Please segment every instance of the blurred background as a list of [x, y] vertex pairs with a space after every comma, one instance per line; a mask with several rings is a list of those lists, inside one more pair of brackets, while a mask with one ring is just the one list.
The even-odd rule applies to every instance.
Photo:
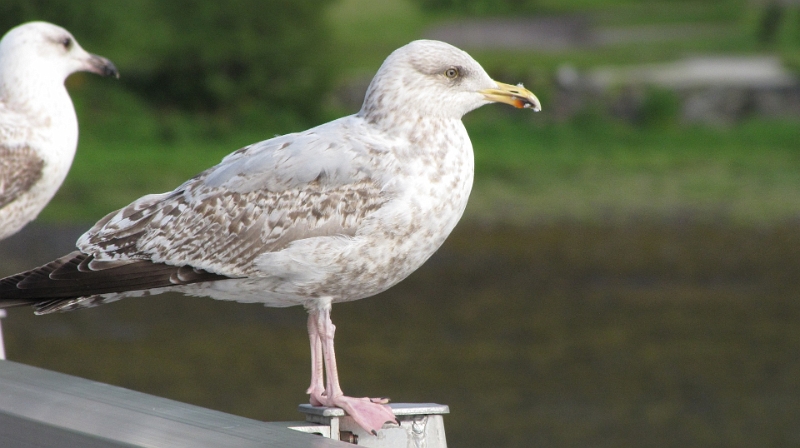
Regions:
[[[451, 447], [562, 447], [780, 447], [800, 445], [800, 119], [800, 2], [793, 0], [356, 0], [198, 1], [4, 0], [0, 5], [0, 34], [27, 20], [47, 20], [68, 28], [88, 51], [111, 58], [122, 72], [120, 82], [77, 73], [67, 81], [80, 121], [79, 151], [65, 185], [35, 223], [0, 245], [2, 275], [38, 266], [72, 249], [76, 238], [97, 219], [145, 194], [170, 190], [239, 147], [358, 111], [369, 79], [389, 52], [417, 38], [441, 39], [469, 51], [497, 81], [522, 82], [542, 99], [542, 114], [489, 105], [464, 118], [475, 148], [476, 182], [465, 217], [439, 252], [410, 278], [380, 296], [334, 307], [343, 388], [351, 395], [388, 396], [399, 402], [436, 402], [451, 405], [445, 423]], [[297, 421], [310, 375], [304, 311], [172, 296], [128, 300], [80, 312], [34, 317], [30, 309], [12, 309], [3, 323], [9, 359], [256, 419]]]

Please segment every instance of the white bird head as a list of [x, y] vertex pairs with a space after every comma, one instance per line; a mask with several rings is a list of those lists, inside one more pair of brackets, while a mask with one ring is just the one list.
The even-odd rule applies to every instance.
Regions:
[[519, 108], [529, 108], [538, 112], [542, 107], [535, 95], [526, 89], [494, 81], [474, 59], [465, 52], [444, 42], [428, 40], [416, 40], [394, 51], [384, 62], [370, 84], [360, 114], [370, 119], [379, 119], [386, 111], [403, 110], [426, 116], [436, 116], [459, 119], [465, 114], [483, 105], [493, 102], [504, 102]]
[[[62, 83], [71, 74], [78, 71], [88, 71], [102, 75], [120, 77], [117, 69], [112, 62], [105, 58], [86, 52], [68, 31], [58, 26], [45, 22], [28, 22], [14, 28], [7, 32], [0, 42], [0, 80], [10, 85], [16, 85], [31, 77], [38, 79], [49, 78], [57, 80]], [[15, 80], [3, 79], [8, 76], [13, 76]]]

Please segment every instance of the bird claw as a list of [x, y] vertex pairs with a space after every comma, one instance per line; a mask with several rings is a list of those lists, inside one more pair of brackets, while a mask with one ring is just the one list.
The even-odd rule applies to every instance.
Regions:
[[381, 429], [385, 423], [399, 424], [390, 407], [386, 405], [389, 399], [383, 398], [357, 398], [345, 396], [341, 396], [327, 401], [329, 401], [328, 405], [342, 408], [344, 411], [354, 419], [356, 423], [368, 432], [377, 435], [377, 431]]
[[309, 401], [312, 406], [319, 406], [338, 407], [344, 410], [347, 414], [353, 418], [358, 425], [368, 432], [377, 435], [377, 431], [380, 430], [385, 423], [399, 424], [390, 407], [388, 406], [389, 398], [357, 398], [345, 396], [340, 396], [333, 399], [328, 398], [324, 393], [318, 393], [315, 391], [309, 391], [310, 397]]

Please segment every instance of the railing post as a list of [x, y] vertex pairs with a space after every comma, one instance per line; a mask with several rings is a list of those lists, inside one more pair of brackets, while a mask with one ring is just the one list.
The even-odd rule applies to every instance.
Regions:
[[295, 422], [287, 424], [289, 428], [304, 432], [319, 434], [325, 437], [357, 444], [361, 446], [379, 448], [405, 448], [409, 446], [424, 446], [428, 448], [446, 448], [446, 440], [443, 419], [443, 414], [449, 413], [449, 406], [433, 403], [391, 403], [390, 405], [400, 425], [387, 424], [379, 431], [377, 436], [368, 433], [362, 428], [340, 408], [316, 407], [306, 404], [300, 405], [299, 410], [306, 415], [306, 422]]

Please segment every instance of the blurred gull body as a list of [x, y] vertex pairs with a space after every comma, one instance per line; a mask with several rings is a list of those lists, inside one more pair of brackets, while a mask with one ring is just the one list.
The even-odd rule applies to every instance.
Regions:
[[65, 78], [77, 71], [89, 71], [105, 76], [118, 76], [117, 69], [109, 60], [86, 52], [69, 32], [58, 26], [43, 22], [30, 22], [13, 28], [0, 41], [0, 240], [14, 234], [37, 216], [55, 194], [67, 175], [76, 151], [78, 132], [78, 123], [71, 99], [64, 85]]

